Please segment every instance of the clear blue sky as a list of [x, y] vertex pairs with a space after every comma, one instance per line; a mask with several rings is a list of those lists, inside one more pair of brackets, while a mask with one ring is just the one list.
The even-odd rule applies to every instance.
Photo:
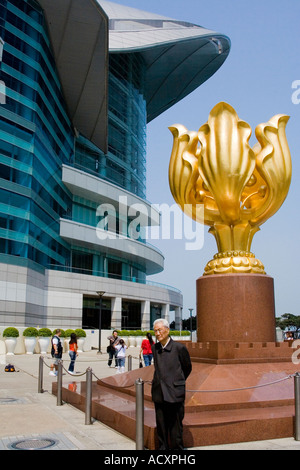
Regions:
[[[227, 35], [231, 41], [231, 51], [226, 61], [216, 74], [194, 92], [150, 123], [147, 134], [147, 199], [154, 203], [174, 203], [168, 184], [168, 168], [173, 138], [167, 127], [179, 122], [191, 130], [196, 130], [207, 121], [210, 110], [220, 101], [225, 101], [235, 108], [240, 118], [249, 123], [253, 132], [251, 143], [257, 142], [254, 133], [256, 125], [267, 121], [275, 114], [286, 114], [291, 117], [286, 130], [293, 163], [293, 178], [288, 197], [277, 213], [263, 225], [253, 239], [252, 252], [264, 263], [267, 274], [275, 279], [276, 317], [288, 312], [300, 316], [298, 293], [300, 289], [300, 247], [300, 217], [297, 205], [300, 199], [300, 104], [293, 104], [292, 95], [295, 91], [292, 87], [293, 82], [300, 79], [300, 0], [212, 0], [207, 1], [197, 0], [118, 0], [117, 3], [181, 20], [185, 20]], [[217, 251], [215, 240], [205, 226], [204, 247], [197, 251], [186, 251], [185, 240], [159, 240], [151, 242], [162, 250], [165, 256], [165, 271], [148, 279], [171, 285], [181, 289], [184, 297], [183, 317], [189, 317], [188, 307], [196, 309], [195, 281], [202, 275], [204, 267]]]

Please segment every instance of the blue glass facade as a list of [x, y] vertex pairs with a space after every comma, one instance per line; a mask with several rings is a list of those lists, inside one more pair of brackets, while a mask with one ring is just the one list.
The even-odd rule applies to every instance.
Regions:
[[74, 143], [72, 127], [65, 108], [61, 88], [52, 54], [51, 47], [42, 10], [35, 1], [0, 0], [0, 35], [5, 44], [1, 66], [1, 79], [6, 85], [6, 104], [0, 107], [1, 126], [0, 131], [0, 254], [14, 256], [11, 262], [18, 263], [17, 258], [35, 262], [40, 265], [47, 266], [51, 264], [68, 265], [70, 261], [70, 247], [59, 236], [59, 218], [72, 214], [72, 199], [61, 179], [61, 163], [72, 163]]
[[144, 96], [145, 65], [141, 55], [135, 54], [126, 55], [118, 54], [110, 55], [109, 78], [109, 152], [116, 159], [123, 161], [126, 175], [124, 187], [135, 194], [141, 197], [145, 197], [146, 185], [145, 186], [146, 172], [146, 123], [147, 117], [146, 102]]
[[142, 56], [134, 53], [129, 55], [119, 54], [111, 54], [109, 60], [109, 83], [108, 120], [109, 124], [108, 141], [108, 154], [106, 155], [81, 135], [76, 141], [75, 163], [77, 167], [97, 174], [102, 178], [112, 182], [142, 198], [146, 196], [146, 123], [147, 117], [146, 102], [144, 96], [145, 66]]
[[107, 256], [97, 249], [69, 244], [60, 237], [60, 218], [71, 219], [96, 228], [98, 220], [96, 216], [97, 203], [72, 195], [62, 181], [62, 164], [70, 165], [98, 176], [104, 180], [109, 181], [141, 197], [145, 198], [146, 104], [143, 93], [145, 66], [141, 56], [134, 54], [126, 57], [120, 54], [110, 56], [109, 69], [108, 154], [104, 153], [84, 136], [75, 134], [67, 112], [43, 12], [35, 0], [0, 0], [0, 36], [5, 44], [1, 65], [1, 78], [6, 87], [6, 104], [0, 107], [0, 260], [37, 267], [71, 270], [77, 272], [145, 282], [145, 274], [143, 266], [125, 260], [118, 256]]

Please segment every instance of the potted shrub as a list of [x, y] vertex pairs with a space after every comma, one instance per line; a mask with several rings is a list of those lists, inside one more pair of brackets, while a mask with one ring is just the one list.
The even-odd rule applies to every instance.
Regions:
[[52, 334], [51, 330], [48, 328], [42, 328], [38, 330], [38, 340], [41, 354], [46, 354], [47, 352]]
[[83, 349], [86, 336], [86, 332], [82, 329], [78, 328], [80, 329], [75, 329], [75, 333], [77, 337], [78, 351], [79, 352], [83, 352]]
[[130, 330], [129, 333], [128, 342], [129, 340], [129, 347], [136, 347], [136, 339], [135, 332], [134, 330]]
[[33, 354], [36, 344], [37, 340], [38, 332], [37, 328], [32, 327], [28, 327], [23, 331], [23, 335], [25, 344], [26, 353], [29, 354]]
[[74, 329], [66, 329], [64, 332], [64, 338], [70, 338], [71, 334], [76, 332], [75, 331]]
[[9, 355], [14, 355], [14, 352], [16, 347], [17, 341], [18, 336], [19, 338], [19, 332], [17, 328], [13, 327], [7, 327], [3, 332], [3, 337], [5, 341], [6, 349], [6, 354]]

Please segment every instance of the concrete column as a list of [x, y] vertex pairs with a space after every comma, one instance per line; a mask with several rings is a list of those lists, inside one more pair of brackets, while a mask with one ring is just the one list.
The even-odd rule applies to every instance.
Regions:
[[175, 307], [175, 330], [180, 330], [181, 328], [182, 311], [182, 308], [180, 307]]
[[141, 302], [141, 327], [143, 330], [147, 329], [151, 329], [150, 320], [150, 301], [146, 300]]
[[121, 329], [122, 321], [122, 298], [120, 297], [116, 297], [111, 299], [111, 328], [114, 329]]
[[168, 322], [170, 321], [170, 317], [169, 313], [170, 309], [170, 305], [168, 304], [163, 304], [162, 307], [162, 318], [167, 320]]

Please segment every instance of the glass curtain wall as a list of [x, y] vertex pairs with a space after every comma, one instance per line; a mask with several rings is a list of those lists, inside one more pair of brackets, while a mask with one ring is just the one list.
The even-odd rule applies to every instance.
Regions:
[[[35, 263], [47, 268], [73, 270], [83, 273], [141, 282], [145, 282], [146, 277], [140, 265], [126, 262], [123, 258], [108, 258], [99, 251], [75, 246], [71, 248], [59, 235], [59, 218], [67, 218], [96, 227], [98, 222], [95, 203], [70, 194], [62, 182], [62, 164], [75, 165], [85, 171], [95, 173], [101, 178], [113, 183], [145, 199], [146, 185], [146, 103], [144, 97], [145, 64], [139, 54], [111, 54], [109, 61], [109, 104], [108, 155], [104, 154], [91, 142], [81, 135], [75, 139], [71, 122], [68, 117], [43, 12], [36, 0], [0, 0], [0, 36], [4, 43], [3, 57], [0, 63], [1, 80], [6, 84], [6, 104], [0, 106], [0, 259], [19, 264], [21, 259], [33, 267], [37, 267]], [[126, 227], [122, 227], [122, 232], [126, 233]]]
[[[75, 166], [84, 171], [88, 171], [129, 191], [142, 198], [146, 196], [146, 123], [147, 115], [144, 94], [145, 65], [141, 56], [133, 53], [124, 55], [120, 54], [111, 54], [109, 60], [108, 141], [108, 152], [107, 156], [88, 140], [81, 135], [76, 139]], [[77, 270], [109, 277], [137, 282], [145, 282], [146, 277], [141, 266], [130, 264], [121, 258], [110, 259], [100, 253], [91, 254], [90, 250], [75, 246], [72, 255], [72, 267]], [[100, 220], [96, 215], [97, 206], [95, 202], [74, 196], [73, 201], [73, 220], [96, 227]], [[123, 226], [118, 213], [115, 223], [117, 232], [127, 234], [127, 227]]]
[[132, 53], [124, 55], [120, 54], [111, 54], [109, 60], [109, 97], [108, 106], [109, 110], [108, 145], [108, 154], [106, 155], [81, 135], [77, 138], [76, 145], [75, 163], [78, 168], [98, 174], [102, 178], [111, 182], [129, 191], [142, 198], [146, 197], [146, 104], [144, 96], [145, 65], [140, 55]]
[[61, 163], [71, 164], [74, 157], [74, 139], [71, 123], [68, 118], [43, 13], [38, 3], [33, 0], [0, 0], [0, 36], [4, 42], [3, 58], [0, 64], [1, 78], [6, 88], [6, 104], [0, 105], [0, 253], [15, 257], [9, 261], [18, 263], [17, 257], [33, 261], [45, 267], [53, 265], [70, 265], [70, 248], [59, 236], [59, 217], [71, 216], [72, 204], [71, 198], [61, 179]]

